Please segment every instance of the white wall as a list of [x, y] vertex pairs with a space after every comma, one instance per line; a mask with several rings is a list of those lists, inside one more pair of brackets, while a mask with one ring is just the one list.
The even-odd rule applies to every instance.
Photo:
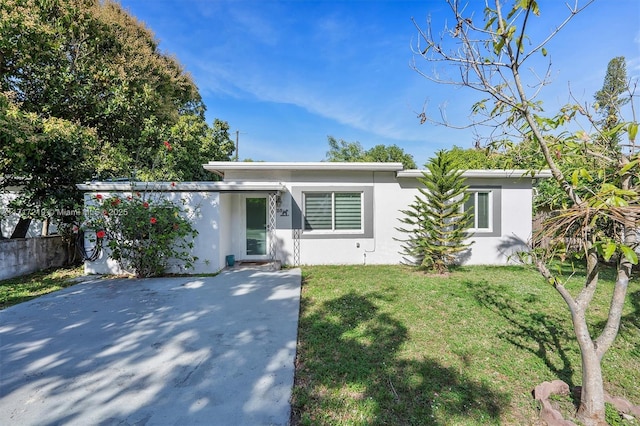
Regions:
[[[319, 238], [310, 238], [303, 234], [299, 241], [299, 264], [396, 264], [402, 262], [402, 241], [407, 235], [395, 229], [402, 225], [399, 219], [418, 194], [418, 181], [414, 178], [396, 178], [395, 172], [379, 171], [298, 171], [286, 170], [263, 172], [251, 171], [227, 172], [225, 182], [262, 182], [281, 183], [287, 190], [281, 194], [276, 216], [277, 259], [286, 265], [294, 264], [296, 245], [294, 235], [300, 233], [301, 218], [295, 211], [301, 208], [301, 192], [309, 188], [335, 191], [346, 188], [358, 188], [365, 191], [365, 198], [372, 196], [372, 232], [367, 235], [356, 235], [337, 237], [329, 235]], [[247, 192], [225, 192], [174, 190], [164, 193], [174, 200], [185, 198], [194, 213], [195, 227], [199, 233], [195, 241], [194, 254], [199, 257], [194, 273], [212, 273], [224, 268], [226, 255], [234, 254], [237, 260], [243, 260], [243, 205]], [[471, 237], [474, 242], [463, 264], [503, 264], [517, 260], [509, 257], [515, 251], [526, 248], [532, 232], [532, 195], [530, 178], [503, 178], [493, 177], [468, 179], [467, 183], [472, 186], [490, 186], [500, 190], [499, 204], [500, 226], [498, 231], [488, 235], [475, 235]], [[97, 261], [86, 263], [87, 273], [112, 273], [117, 271], [117, 265], [103, 254]], [[254, 195], [267, 195], [260, 192], [253, 192]], [[365, 210], [369, 207], [365, 201]]]
[[[220, 193], [214, 192], [172, 192], [170, 199], [175, 202], [179, 202], [180, 197], [187, 201], [186, 205], [190, 211], [194, 228], [198, 231], [198, 235], [194, 241], [193, 254], [199, 258], [194, 264], [193, 270], [181, 271], [192, 273], [214, 273], [220, 270], [224, 265], [220, 260], [219, 254], [221, 251], [221, 229], [225, 226], [220, 216]], [[175, 267], [173, 270], [177, 272]]]
[[221, 267], [225, 267], [226, 257], [228, 255], [234, 255], [232, 239], [233, 237], [232, 228], [231, 224], [233, 215], [233, 195], [228, 193], [221, 193], [219, 196], [219, 207], [220, 227], [219, 240], [220, 248], [218, 254], [218, 262]]
[[[172, 262], [168, 272], [175, 273], [214, 273], [219, 271], [224, 265], [220, 258], [221, 248], [221, 229], [223, 229], [220, 212], [220, 194], [216, 192], [194, 191], [184, 192], [180, 191], [162, 192], [162, 196], [175, 203], [182, 206], [181, 199], [186, 200], [187, 213], [198, 233], [191, 253], [199, 258], [194, 264], [194, 268], [187, 270], [181, 269], [179, 264]], [[112, 274], [123, 273], [116, 262], [109, 258], [109, 250], [105, 247], [97, 260], [85, 262], [85, 274]], [[101, 191], [100, 193], [106, 197], [117, 195], [125, 197], [131, 193], [125, 192], [109, 192]], [[85, 193], [85, 204], [92, 204], [96, 192]], [[86, 241], [87, 249], [91, 246], [90, 242]]]
[[[328, 173], [287, 171], [280, 173], [272, 172], [267, 175], [249, 172], [235, 173], [227, 176], [227, 180], [240, 181], [244, 178], [248, 181], [275, 181], [284, 183], [289, 191], [281, 196], [281, 210], [289, 210], [290, 217], [277, 217], [277, 234], [279, 245], [279, 259], [285, 264], [292, 264], [294, 259], [294, 246], [291, 211], [292, 207], [291, 193], [298, 187], [314, 187], [338, 190], [342, 187], [372, 187], [374, 200], [373, 237], [308, 239], [300, 238], [300, 264], [396, 264], [402, 262], [402, 241], [407, 235], [395, 229], [403, 224], [398, 220], [402, 215], [401, 210], [406, 210], [419, 193], [417, 180], [410, 178], [397, 179], [394, 172], [336, 172]], [[531, 178], [469, 178], [466, 183], [472, 186], [490, 186], [500, 190], [499, 212], [501, 224], [499, 234], [489, 236], [478, 234], [470, 238], [473, 244], [461, 260], [465, 264], [501, 264], [518, 262], [513, 253], [526, 249], [532, 232], [532, 201]]]
[[[19, 215], [8, 208], [8, 204], [18, 196], [18, 192], [5, 192], [0, 194], [0, 225], [1, 235], [5, 238], [10, 238], [15, 226], [19, 220]], [[28, 238], [37, 237], [42, 235], [42, 221], [38, 220], [32, 220], [29, 227], [26, 237]], [[52, 223], [49, 228], [49, 233], [51, 234], [56, 232], [55, 226]]]

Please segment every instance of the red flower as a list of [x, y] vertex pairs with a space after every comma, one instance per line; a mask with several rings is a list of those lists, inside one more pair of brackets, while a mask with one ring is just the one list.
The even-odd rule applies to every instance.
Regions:
[[155, 224], [157, 221], [155, 217], [151, 217], [150, 222], [152, 223], [150, 224]]
[[101, 194], [97, 194], [96, 197], [96, 199], [101, 200], [102, 200], [103, 196]]
[[77, 225], [73, 225], [72, 230], [73, 233], [78, 233], [79, 229]]
[[120, 204], [121, 200], [118, 198], [116, 198], [111, 201], [111, 205], [115, 207], [116, 206], [119, 204]]
[[164, 144], [168, 151], [171, 151], [172, 149], [172, 147], [168, 141], [164, 141]]
[[145, 208], [148, 208], [149, 207], [149, 203], [147, 202], [145, 202], [141, 205]]
[[107, 210], [103, 210], [103, 215], [105, 216], [109, 216], [109, 214]]
[[127, 200], [132, 200], [132, 197], [131, 196], [127, 196]]
[[171, 182], [171, 186], [174, 187], [176, 186], [176, 183], [175, 182]]
[[96, 236], [99, 240], [100, 239], [104, 238], [106, 234], [104, 230], [100, 230], [96, 232]]
[[140, 195], [140, 192], [136, 192], [136, 196], [140, 197], [141, 193]]

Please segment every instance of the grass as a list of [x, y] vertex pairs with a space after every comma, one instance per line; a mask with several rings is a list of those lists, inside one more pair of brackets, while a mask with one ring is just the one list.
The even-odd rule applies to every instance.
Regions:
[[[426, 275], [404, 266], [316, 266], [304, 268], [296, 377], [292, 403], [294, 425], [370, 425], [374, 424], [427, 425], [537, 424], [538, 408], [531, 396], [531, 390], [542, 381], [560, 378], [572, 387], [580, 384], [580, 358], [566, 307], [553, 288], [545, 284], [536, 272], [517, 267], [467, 267], [458, 269], [445, 278]], [[640, 284], [636, 275], [630, 284], [619, 336], [602, 363], [606, 389], [612, 395], [624, 397], [636, 404], [640, 403], [640, 302]], [[73, 278], [83, 275], [81, 268], [44, 271], [0, 282], [0, 309], [73, 285]], [[593, 333], [603, 327], [613, 286], [613, 274], [605, 270], [590, 312]], [[556, 397], [554, 403], [570, 416], [574, 404], [569, 397]], [[583, 276], [578, 272], [567, 286], [575, 292], [580, 287]]]
[[[363, 425], [382, 424], [405, 425], [433, 425], [538, 424], [538, 409], [530, 392], [540, 382], [560, 378], [572, 387], [580, 384], [580, 357], [567, 308], [555, 290], [544, 282], [537, 272], [517, 267], [467, 267], [458, 269], [445, 278], [430, 276], [402, 266], [315, 266], [304, 268], [296, 377], [292, 403], [294, 425]], [[602, 363], [606, 389], [610, 394], [627, 398], [636, 405], [640, 402], [640, 284], [635, 276], [630, 285], [619, 336]], [[590, 311], [593, 331], [603, 328], [613, 285], [613, 275], [605, 272]], [[567, 286], [574, 291], [580, 288], [582, 276], [578, 272]]]
[[8, 307], [69, 286], [76, 284], [72, 279], [83, 275], [83, 266], [73, 268], [68, 268], [47, 270], [38, 272], [28, 275], [0, 281], [0, 310]]

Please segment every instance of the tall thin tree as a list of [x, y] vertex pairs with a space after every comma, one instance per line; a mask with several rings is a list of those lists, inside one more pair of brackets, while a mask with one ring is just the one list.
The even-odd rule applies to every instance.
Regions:
[[[627, 91], [628, 85], [626, 69], [626, 62], [624, 56], [614, 58], [609, 62], [603, 85], [601, 89], [595, 93], [594, 97], [596, 102], [595, 107], [602, 118], [598, 122], [605, 131], [611, 130], [620, 123], [621, 111], [622, 106], [629, 102], [629, 97], [623, 96]], [[619, 149], [620, 137], [617, 133], [609, 141], [609, 145], [611, 149]]]
[[464, 209], [465, 203], [469, 197], [462, 175], [463, 171], [454, 169], [450, 157], [446, 151], [438, 151], [434, 157], [426, 165], [427, 171], [417, 180], [424, 186], [417, 189], [421, 192], [416, 197], [409, 209], [400, 211], [406, 216], [400, 219], [405, 226], [397, 229], [409, 235], [404, 242], [404, 255], [422, 268], [440, 274], [448, 273], [449, 267], [456, 263], [461, 252], [466, 251], [471, 244], [464, 241], [468, 238], [467, 231], [473, 215], [473, 209]]

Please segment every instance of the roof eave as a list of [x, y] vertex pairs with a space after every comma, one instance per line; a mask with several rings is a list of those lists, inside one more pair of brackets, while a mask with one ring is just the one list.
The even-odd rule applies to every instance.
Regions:
[[[475, 170], [464, 170], [461, 177], [468, 178], [548, 178], [552, 177], [551, 171], [546, 169], [540, 170], [508, 169], [509, 170], [495, 169], [479, 169]], [[397, 178], [415, 178], [422, 177], [424, 170], [411, 169], [397, 172]]]
[[203, 165], [204, 169], [217, 174], [223, 177], [225, 171], [272, 171], [276, 170], [287, 171], [364, 171], [397, 172], [403, 170], [402, 163], [357, 162], [212, 162]]
[[213, 192], [281, 192], [286, 190], [285, 185], [280, 182], [220, 182], [121, 182], [117, 183], [111, 182], [91, 182], [75, 185], [79, 190], [87, 192], [106, 192], [111, 191], [120, 192], [143, 191], [176, 192], [194, 191]]

